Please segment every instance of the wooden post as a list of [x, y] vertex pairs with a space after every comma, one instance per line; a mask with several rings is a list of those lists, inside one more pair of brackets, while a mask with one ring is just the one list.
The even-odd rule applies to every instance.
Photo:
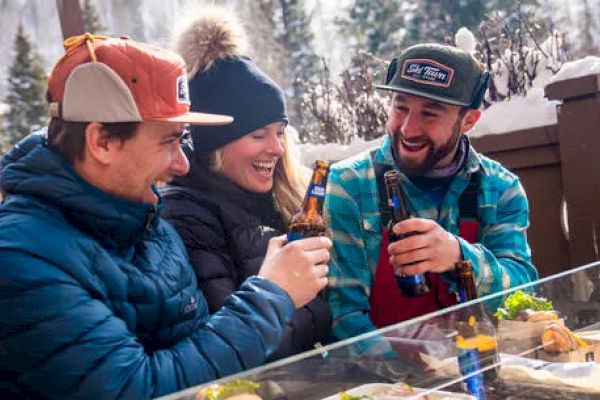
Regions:
[[[583, 77], [557, 82], [546, 86], [545, 91], [547, 97], [552, 100], [563, 100], [558, 115], [559, 141], [564, 195], [567, 203], [571, 267], [577, 266], [600, 260], [600, 75], [589, 75]], [[575, 301], [588, 301], [590, 292], [587, 276], [574, 277]]]
[[82, 12], [79, 0], [56, 0], [57, 8], [61, 25], [61, 29], [63, 34], [63, 39], [84, 33], [85, 31]]

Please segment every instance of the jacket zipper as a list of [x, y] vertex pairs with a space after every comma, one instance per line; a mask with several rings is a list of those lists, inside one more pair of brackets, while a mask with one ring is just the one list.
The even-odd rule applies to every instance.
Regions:
[[149, 211], [147, 216], [145, 228], [146, 231], [149, 231], [151, 227], [155, 217], [156, 213], [155, 207], [152, 207]]

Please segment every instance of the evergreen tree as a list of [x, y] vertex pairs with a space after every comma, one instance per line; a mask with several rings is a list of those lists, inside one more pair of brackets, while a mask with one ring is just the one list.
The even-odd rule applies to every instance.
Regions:
[[91, 0], [83, 0], [82, 10], [84, 22], [84, 27], [86, 32], [95, 33], [100, 33], [106, 30], [102, 24], [97, 10]]
[[271, 33], [282, 50], [285, 61], [280, 64], [285, 66], [288, 73], [282, 76], [284, 80], [282, 86], [286, 92], [288, 108], [292, 124], [299, 127], [299, 133], [302, 140], [307, 140], [306, 132], [311, 128], [306, 126], [305, 112], [302, 107], [301, 102], [302, 97], [306, 92], [308, 87], [317, 80], [320, 68], [319, 59], [314, 50], [313, 45], [314, 35], [311, 29], [311, 16], [306, 11], [305, 0], [255, 0], [252, 6], [257, 8], [262, 16], [266, 26], [271, 28]]
[[464, 27], [471, 29], [476, 28], [486, 14], [486, 4], [490, 1], [480, 0], [420, 0], [418, 5], [414, 9], [409, 21], [409, 30], [412, 34], [406, 37], [406, 45], [424, 41], [431, 41], [441, 43], [451, 43], [453, 35], [459, 28]]
[[312, 45], [314, 38], [310, 25], [312, 19], [305, 10], [305, 2], [302, 0], [279, 0], [281, 18], [283, 25], [283, 29], [280, 33], [279, 38], [287, 52], [291, 61], [293, 73], [296, 82], [300, 79], [305, 82], [310, 82], [317, 73], [319, 68], [318, 64], [319, 60]]
[[366, 50], [380, 57], [388, 60], [399, 53], [402, 49], [412, 44], [429, 41], [441, 43], [452, 43], [454, 34], [463, 26], [475, 31], [480, 23], [489, 12], [496, 11], [506, 16], [513, 14], [524, 4], [537, 5], [538, 0], [381, 0], [354, 0], [345, 17], [337, 20], [338, 24], [342, 33], [351, 39], [356, 50]]
[[404, 15], [409, 5], [403, 6], [401, 0], [356, 0], [349, 9], [346, 17], [338, 18], [336, 22], [344, 36], [352, 39], [355, 50], [364, 51], [377, 55], [385, 59], [390, 59], [396, 55], [396, 51], [404, 39], [405, 33], [405, 26]]
[[31, 131], [38, 129], [45, 125], [47, 120], [45, 95], [46, 87], [46, 77], [41, 56], [33, 47], [29, 38], [24, 31], [23, 27], [20, 23], [14, 41], [15, 58], [9, 69], [8, 88], [8, 94], [5, 100], [8, 110], [5, 116], [5, 131], [3, 147], [6, 151]]

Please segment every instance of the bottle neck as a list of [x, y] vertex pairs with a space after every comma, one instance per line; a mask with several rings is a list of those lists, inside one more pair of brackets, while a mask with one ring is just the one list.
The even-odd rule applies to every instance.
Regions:
[[319, 215], [322, 215], [323, 204], [325, 196], [327, 176], [328, 170], [325, 168], [316, 168], [313, 173], [304, 198], [300, 208], [303, 213], [308, 215], [311, 217]]
[[406, 219], [410, 218], [410, 214], [408, 210], [408, 205], [406, 199], [398, 181], [387, 183], [388, 202], [389, 208], [390, 206], [391, 219], [392, 225]]
[[457, 272], [457, 285], [460, 304], [468, 301], [477, 299], [478, 296], [473, 276], [472, 271], [467, 272], [461, 271], [463, 272]]

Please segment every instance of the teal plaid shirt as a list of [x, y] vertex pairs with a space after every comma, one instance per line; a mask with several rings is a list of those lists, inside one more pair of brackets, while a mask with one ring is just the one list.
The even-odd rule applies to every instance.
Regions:
[[[518, 177], [496, 162], [476, 152], [471, 146], [468, 158], [460, 172], [452, 181], [438, 210], [428, 193], [411, 183], [406, 176], [402, 176], [402, 183], [412, 210], [419, 217], [434, 220], [443, 228], [457, 236], [464, 259], [472, 261], [477, 289], [480, 296], [499, 291], [538, 279], [537, 271], [531, 262], [531, 252], [527, 242], [526, 231], [529, 225], [529, 213], [526, 195]], [[324, 294], [331, 307], [333, 322], [332, 336], [338, 341], [377, 329], [369, 318], [369, 296], [379, 258], [381, 239], [381, 219], [379, 209], [379, 197], [373, 162], [392, 166], [391, 139], [387, 136], [372, 160], [369, 152], [362, 153], [352, 158], [335, 163], [331, 168], [325, 202], [325, 216], [328, 222], [333, 241], [329, 270], [331, 278], [351, 278], [356, 284], [328, 289]], [[478, 218], [480, 225], [477, 243], [471, 244], [459, 237], [459, 214], [458, 203], [460, 195], [467, 186], [471, 175], [480, 171], [480, 192], [478, 196]], [[451, 285], [450, 290], [455, 290], [454, 282], [447, 279]]]

